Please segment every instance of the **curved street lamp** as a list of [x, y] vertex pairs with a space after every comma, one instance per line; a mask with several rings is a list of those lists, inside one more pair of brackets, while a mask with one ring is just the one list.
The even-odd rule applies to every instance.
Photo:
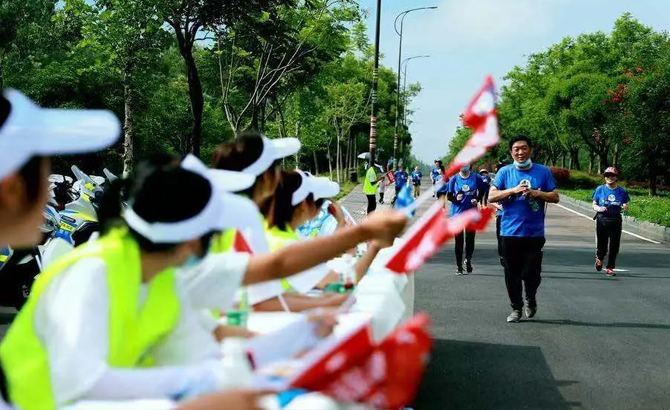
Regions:
[[[400, 88], [400, 81], [402, 58], [402, 41], [403, 37], [404, 17], [411, 12], [421, 10], [430, 10], [437, 9], [437, 6], [432, 6], [430, 7], [424, 7], [409, 9], [402, 12], [396, 16], [394, 23], [394, 28], [399, 37], [400, 37], [399, 44], [397, 83], [396, 103], [395, 126], [394, 142], [393, 157], [396, 158], [396, 154], [398, 143], [399, 122], [399, 118]], [[398, 19], [400, 19], [400, 29], [398, 29]]]

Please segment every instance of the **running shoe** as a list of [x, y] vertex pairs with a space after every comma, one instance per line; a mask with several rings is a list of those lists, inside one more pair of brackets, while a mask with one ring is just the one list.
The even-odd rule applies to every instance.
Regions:
[[596, 256], [595, 267], [596, 271], [601, 271], [603, 267], [603, 261], [597, 257]]
[[537, 311], [537, 306], [532, 306], [526, 305], [524, 308], [524, 313], [527, 318], [530, 319], [534, 317]]
[[507, 322], [510, 323], [518, 323], [521, 319], [522, 315], [522, 311], [520, 310], [513, 310], [507, 318]]
[[460, 267], [457, 267], [457, 272], [456, 270], [455, 275], [463, 275], [464, 273], [463, 267], [462, 266], [458, 266]]
[[607, 270], [606, 268], [606, 274], [608, 277], [612, 277], [616, 276], [616, 274], [613, 269], [608, 268]]
[[470, 260], [466, 260], [466, 272], [469, 274], [473, 272], [473, 267]]

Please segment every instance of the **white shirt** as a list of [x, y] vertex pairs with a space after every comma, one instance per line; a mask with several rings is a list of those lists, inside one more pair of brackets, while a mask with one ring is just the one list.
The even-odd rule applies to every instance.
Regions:
[[[51, 378], [57, 406], [79, 400], [127, 400], [139, 398], [146, 399], [170, 397], [194, 385], [216, 388], [216, 363], [208, 362], [186, 368], [182, 367], [162, 367], [150, 369], [115, 369], [108, 366], [107, 359], [109, 348], [109, 295], [104, 260], [97, 258], [88, 258], [79, 261], [52, 279], [45, 289], [36, 307], [34, 322], [36, 333], [44, 345], [48, 355]], [[213, 295], [221, 295], [221, 287], [225, 287], [227, 280], [244, 274], [248, 257], [240, 254], [212, 255], [211, 264], [222, 263], [223, 269], [230, 268], [230, 278], [220, 274], [220, 269], [204, 269], [197, 275], [177, 275], [177, 293], [181, 303], [180, 317], [172, 334], [155, 349], [156, 360], [166, 362], [179, 361], [175, 349], [188, 334], [188, 343], [197, 343], [198, 347], [193, 349], [203, 360], [219, 355], [219, 347], [211, 332], [207, 333], [202, 321], [202, 315], [196, 308], [213, 300]], [[140, 307], [145, 302], [147, 285], [141, 284]]]

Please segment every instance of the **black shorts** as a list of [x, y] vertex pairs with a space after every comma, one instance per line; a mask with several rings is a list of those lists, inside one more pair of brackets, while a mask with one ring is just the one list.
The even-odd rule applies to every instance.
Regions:
[[447, 193], [445, 192], [441, 192], [439, 190], [436, 194], [437, 198], [442, 198], [440, 197], [446, 196]]

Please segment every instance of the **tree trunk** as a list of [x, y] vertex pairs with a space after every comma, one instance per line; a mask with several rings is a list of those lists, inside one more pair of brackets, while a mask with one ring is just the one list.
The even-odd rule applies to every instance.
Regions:
[[[302, 122], [298, 121], [296, 123], [296, 134], [295, 136], [299, 141], [300, 139], [301, 123]], [[300, 162], [299, 161], [299, 157], [300, 149], [297, 153], [296, 151], [295, 157], [296, 167], [299, 167]]]
[[328, 141], [327, 148], [327, 159], [329, 170], [329, 176], [332, 180], [333, 174], [332, 165], [331, 150], [330, 145], [330, 141]]
[[313, 155], [314, 165], [315, 175], [318, 175], [319, 173], [318, 161], [317, 156], [316, 150], [317, 149], [313, 150]]
[[594, 170], [595, 162], [595, 154], [591, 152], [589, 154], [589, 161], [588, 172], [592, 174]]
[[649, 196], [656, 196], [657, 194], [656, 174], [656, 170], [654, 158], [655, 158], [655, 153], [651, 152], [646, 156], [649, 158], [648, 172], [649, 186]]
[[579, 170], [582, 168], [581, 167], [579, 159], [579, 148], [574, 148], [570, 150], [570, 168], [572, 169]]
[[566, 168], [566, 156], [567, 156], [565, 152], [563, 152], [561, 156], [561, 166], [562, 168]]
[[599, 154], [600, 162], [599, 160], [598, 169], [598, 174], [602, 174], [607, 167], [609, 162], [608, 159], [607, 151], [603, 151], [605, 152]]
[[620, 155], [619, 149], [619, 145], [617, 144], [615, 144], [613, 150], [613, 166], [618, 168], [619, 166], [619, 153]]
[[134, 91], [126, 79], [124, 83], [124, 120], [123, 131], [124, 135], [123, 150], [123, 177], [128, 176], [132, 170], [134, 162], [134, 101], [134, 96], [133, 95]]
[[202, 85], [196, 63], [193, 56], [191, 43], [191, 47], [184, 47], [180, 44], [181, 53], [186, 63], [187, 79], [192, 112], [193, 127], [192, 132], [186, 147], [186, 151], [192, 153], [198, 157], [200, 153], [202, 122], [203, 117], [204, 103]]

